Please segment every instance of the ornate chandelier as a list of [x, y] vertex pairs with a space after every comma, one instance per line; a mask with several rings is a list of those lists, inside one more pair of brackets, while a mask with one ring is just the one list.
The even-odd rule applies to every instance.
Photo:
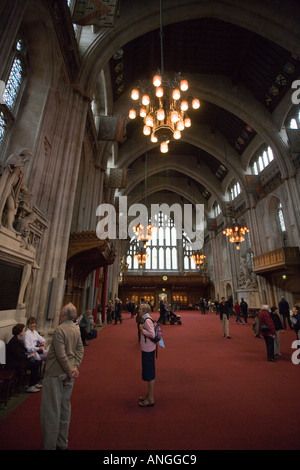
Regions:
[[194, 262], [198, 270], [200, 267], [200, 266], [204, 264], [206, 257], [201, 251], [192, 251], [190, 257]]
[[227, 236], [228, 237], [230, 242], [236, 244], [236, 249], [239, 250], [240, 248], [240, 243], [242, 243], [245, 239], [245, 234], [250, 231], [249, 230], [246, 225], [239, 224], [239, 223], [234, 220], [233, 219], [233, 223], [229, 225], [223, 230], [223, 234]]
[[146, 243], [151, 240], [152, 240], [152, 232], [154, 228], [152, 226], [150, 222], [149, 222], [146, 228], [140, 223], [135, 227], [133, 227], [133, 231], [135, 234], [138, 240], [144, 244], [144, 248], [146, 247]]
[[[187, 113], [189, 108], [197, 109], [201, 106], [199, 99], [186, 96], [186, 92], [189, 86], [188, 81], [182, 78], [180, 73], [176, 74], [172, 80], [159, 71], [153, 78], [152, 85], [147, 82], [143, 82], [139, 87], [132, 90], [131, 97], [134, 100], [139, 101], [139, 116], [143, 118], [144, 123], [143, 130], [143, 134], [150, 137], [152, 143], [160, 142], [160, 151], [164, 153], [168, 152], [168, 145], [171, 139], [177, 140], [181, 138], [181, 132], [186, 128], [191, 127], [191, 120]], [[137, 115], [136, 109], [132, 108], [129, 112], [129, 117], [134, 120]]]
[[141, 269], [143, 265], [144, 264], [146, 263], [146, 259], [150, 256], [146, 253], [146, 247], [145, 245], [141, 247], [140, 247], [136, 253], [135, 252], [134, 256], [137, 260], [137, 261], [139, 265]]
[[[186, 112], [191, 108], [197, 109], [201, 106], [198, 98], [192, 98], [186, 94], [189, 87], [188, 81], [182, 78], [180, 73], [175, 74], [173, 79], [169, 78], [164, 72], [163, 58], [162, 9], [162, 0], [160, 2], [160, 27], [161, 49], [161, 70], [154, 75], [152, 82], [144, 81], [138, 87], [133, 89], [131, 93], [131, 98], [139, 103], [138, 110], [139, 116], [144, 120], [143, 134], [150, 137], [152, 143], [160, 142], [160, 151], [164, 153], [168, 152], [168, 145], [171, 139], [180, 139], [182, 130], [191, 126], [191, 120]], [[135, 119], [138, 114], [134, 106], [129, 112], [129, 119]]]

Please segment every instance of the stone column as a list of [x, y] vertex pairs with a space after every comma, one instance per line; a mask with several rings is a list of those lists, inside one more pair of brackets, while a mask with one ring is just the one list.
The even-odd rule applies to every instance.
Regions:
[[47, 168], [43, 168], [46, 174], [41, 175], [40, 188], [37, 197], [40, 206], [46, 210], [49, 220], [49, 226], [40, 248], [40, 260], [41, 270], [34, 287], [34, 297], [30, 299], [30, 310], [36, 313], [38, 324], [44, 325], [46, 321], [49, 289], [53, 278], [57, 280], [56, 313], [46, 328], [51, 329], [56, 327], [63, 297], [64, 279], [67, 254], [79, 167], [82, 150], [82, 145], [86, 119], [86, 115], [88, 102], [76, 92], [71, 90], [62, 97], [63, 101], [60, 110], [56, 117], [56, 123], [51, 144], [51, 151], [45, 164], [50, 166], [52, 171], [47, 176]]
[[4, 80], [4, 76], [6, 69], [7, 61], [12, 50], [13, 50], [13, 46], [16, 40], [16, 34], [18, 33], [22, 19], [25, 8], [26, 0], [10, 1], [12, 0], [1, 0], [0, 5], [0, 28], [1, 32], [0, 39], [0, 79]]

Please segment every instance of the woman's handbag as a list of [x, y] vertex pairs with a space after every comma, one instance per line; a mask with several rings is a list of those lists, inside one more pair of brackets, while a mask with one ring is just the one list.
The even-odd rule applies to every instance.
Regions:
[[260, 324], [260, 330], [263, 332], [267, 333], [270, 329], [267, 324], [263, 322], [263, 323]]

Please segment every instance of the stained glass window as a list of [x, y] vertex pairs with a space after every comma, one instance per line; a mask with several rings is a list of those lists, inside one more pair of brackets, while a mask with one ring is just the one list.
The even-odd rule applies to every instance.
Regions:
[[290, 119], [288, 126], [291, 129], [300, 129], [300, 110], [298, 110], [294, 116], [294, 117]]
[[229, 190], [230, 192], [230, 199], [233, 200], [241, 193], [241, 188], [239, 183], [237, 182], [231, 186]]
[[[148, 241], [146, 250], [147, 256], [145, 266], [145, 270], [178, 270], [177, 231], [173, 220], [168, 217], [167, 215], [160, 212], [155, 221], [155, 226], [158, 226], [158, 230], [152, 232], [152, 240]], [[135, 239], [133, 239], [130, 244], [127, 260], [129, 265], [128, 269], [131, 270], [139, 269], [139, 266], [134, 261], [133, 257], [137, 250], [137, 243]]]
[[15, 104], [18, 94], [22, 80], [22, 66], [20, 58], [15, 58], [6, 86], [3, 97], [6, 104], [12, 110]]
[[6, 124], [6, 122], [5, 117], [3, 112], [1, 110], [0, 115], [0, 146], [1, 146], [4, 139]]
[[[3, 143], [7, 132], [10, 128], [16, 113], [16, 105], [19, 100], [23, 82], [25, 76], [26, 58], [26, 48], [24, 39], [19, 39], [16, 44], [11, 61], [12, 59], [12, 65], [6, 78], [3, 96], [3, 104], [0, 105], [0, 147]], [[9, 108], [10, 114], [8, 111]]]
[[274, 160], [274, 157], [272, 149], [269, 145], [263, 149], [253, 162], [252, 165], [252, 170], [254, 175], [257, 175], [267, 167], [270, 163], [270, 162]]
[[278, 216], [279, 224], [281, 231], [281, 232], [285, 232], [286, 230], [283, 214], [282, 207], [281, 203], [279, 203], [278, 210]]

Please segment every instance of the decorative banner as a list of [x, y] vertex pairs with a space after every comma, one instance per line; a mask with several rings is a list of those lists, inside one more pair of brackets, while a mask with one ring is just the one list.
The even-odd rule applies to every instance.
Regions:
[[252, 194], [263, 194], [263, 187], [261, 181], [261, 179], [259, 175], [245, 175], [246, 180], [246, 184], [248, 192]]
[[206, 225], [207, 231], [213, 231], [217, 232], [217, 222], [216, 218], [208, 218], [207, 221], [207, 227]]
[[99, 140], [108, 141], [112, 141], [123, 142], [125, 135], [125, 120], [124, 116], [100, 116], [99, 136]]
[[300, 129], [286, 129], [286, 130], [291, 148], [292, 152], [300, 152]]
[[113, 27], [114, 25], [117, 10], [118, 0], [76, 0], [73, 12], [72, 19], [72, 23], [82, 26], [89, 25], [93, 25], [101, 27]]
[[127, 170], [125, 169], [110, 169], [109, 171], [108, 186], [110, 188], [124, 188], [126, 187], [127, 179]]

